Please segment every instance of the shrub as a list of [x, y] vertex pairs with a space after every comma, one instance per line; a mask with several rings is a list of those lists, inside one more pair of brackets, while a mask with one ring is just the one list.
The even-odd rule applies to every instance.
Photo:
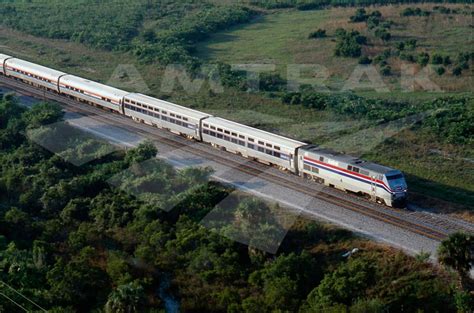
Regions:
[[372, 61], [369, 57], [365, 56], [363, 56], [359, 58], [358, 63], [361, 64], [365, 64], [363, 65], [370, 64], [372, 63]]
[[442, 64], [443, 62], [443, 57], [441, 55], [437, 54], [433, 54], [431, 59], [431, 63], [437, 65]]
[[429, 54], [425, 52], [423, 52], [419, 54], [417, 58], [417, 63], [421, 66], [423, 67], [427, 65], [430, 59]]
[[408, 7], [401, 12], [401, 16], [429, 16], [430, 14], [430, 12], [429, 11], [421, 10], [420, 8], [416, 8], [414, 9], [410, 7]]
[[445, 56], [443, 59], [443, 64], [444, 66], [448, 66], [448, 65], [452, 64], [452, 62], [450, 58], [450, 56]]
[[462, 67], [458, 66], [457, 66], [453, 69], [452, 74], [455, 76], [460, 76], [462, 73]]
[[391, 35], [386, 29], [382, 28], [377, 28], [375, 31], [375, 36], [383, 40], [384, 41], [386, 41], [390, 40], [391, 36]]
[[415, 62], [415, 59], [413, 55], [409, 53], [404, 52], [399, 54], [401, 55], [399, 56], [401, 60], [403, 60], [411, 62]]
[[317, 31], [310, 33], [310, 35], [308, 37], [309, 39], [314, 38], [323, 38], [327, 36], [326, 34], [326, 30], [322, 29], [318, 29]]
[[372, 16], [367, 19], [367, 25], [369, 29], [372, 29], [376, 27], [380, 24], [380, 19], [378, 17]]
[[366, 21], [368, 18], [368, 16], [365, 9], [361, 8], [359, 9], [357, 9], [355, 15], [351, 16], [349, 21], [354, 23]]
[[417, 40], [415, 39], [410, 39], [406, 41], [404, 47], [405, 45], [405, 49], [410, 50], [414, 50], [417, 46]]
[[367, 40], [365, 36], [360, 35], [360, 33], [356, 31], [352, 31], [349, 33], [345, 31], [339, 31], [338, 41], [336, 45], [335, 54], [336, 56], [351, 57], [359, 57], [361, 54], [361, 44], [366, 44]]
[[439, 67], [436, 69], [436, 73], [440, 76], [444, 74], [446, 70], [445, 69], [444, 67]]
[[384, 65], [386, 66], [382, 66], [381, 69], [381, 74], [385, 76], [387, 76], [391, 75], [391, 67], [388, 65]]
[[381, 64], [382, 62], [386, 62], [387, 57], [386, 56], [381, 54], [382, 55], [378, 55], [373, 59], [373, 63], [377, 64]]

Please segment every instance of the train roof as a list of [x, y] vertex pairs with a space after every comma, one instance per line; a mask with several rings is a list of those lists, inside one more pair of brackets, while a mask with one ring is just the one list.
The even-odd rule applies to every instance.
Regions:
[[3, 65], [4, 60], [10, 58], [11, 58], [13, 57], [5, 54], [1, 54], [0, 52], [0, 63]]
[[223, 128], [237, 132], [243, 135], [249, 136], [255, 139], [259, 139], [273, 144], [277, 144], [283, 146], [293, 149], [297, 148], [306, 144], [302, 142], [295, 140], [279, 135], [245, 125], [232, 121], [217, 117], [210, 117], [203, 122], [208, 122], [216, 126], [220, 126]]
[[192, 109], [179, 105], [169, 102], [148, 96], [143, 94], [135, 93], [131, 93], [124, 98], [149, 105], [162, 109], [192, 118], [199, 120], [203, 118], [211, 116], [211, 115]]
[[81, 89], [87, 92], [94, 94], [112, 99], [116, 101], [120, 101], [126, 95], [130, 93], [128, 92], [96, 82], [72, 75], [67, 75], [62, 77], [59, 84], [63, 84], [71, 86], [75, 88]]
[[300, 150], [312, 152], [317, 154], [339, 162], [354, 166], [380, 174], [385, 174], [391, 172], [398, 172], [398, 170], [371, 162], [363, 160], [359, 158], [349, 155], [343, 154], [339, 152], [334, 151], [330, 149], [322, 148], [316, 145], [307, 145], [303, 147]]
[[43, 77], [52, 81], [58, 81], [59, 77], [66, 74], [66, 73], [56, 70], [43, 66], [39, 65], [26, 61], [19, 59], [13, 58], [7, 60], [5, 64], [8, 66], [12, 66], [20, 70], [39, 76]]

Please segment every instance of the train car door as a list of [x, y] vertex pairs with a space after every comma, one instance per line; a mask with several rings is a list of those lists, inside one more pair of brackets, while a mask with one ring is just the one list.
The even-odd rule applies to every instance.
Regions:
[[375, 200], [376, 198], [377, 193], [376, 195], [377, 188], [376, 179], [376, 177], [375, 176], [372, 176], [371, 183], [371, 197]]

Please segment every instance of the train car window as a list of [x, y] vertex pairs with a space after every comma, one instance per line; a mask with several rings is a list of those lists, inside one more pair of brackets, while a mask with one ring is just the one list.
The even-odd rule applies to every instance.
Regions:
[[244, 146], [245, 146], [245, 142], [241, 140], [239, 140], [238, 143], [239, 145]]
[[206, 129], [204, 129], [203, 132], [205, 134], [209, 134], [209, 131]]
[[352, 171], [353, 167], [350, 165], [348, 165], [347, 168], [349, 171]]
[[304, 165], [304, 170], [311, 171], [311, 167], [309, 165], [305, 164]]
[[183, 118], [179, 115], [177, 115], [175, 116], [179, 119], [181, 119]]
[[249, 137], [248, 140], [250, 142], [254, 142], [254, 139]]
[[276, 150], [280, 150], [280, 147], [276, 146], [274, 146], [275, 151]]
[[238, 142], [238, 140], [234, 138], [231, 138], [231, 142], [237, 144]]
[[162, 120], [167, 121], [168, 119], [166, 116], [162, 116]]
[[247, 147], [248, 145], [248, 148], [253, 149], [255, 149], [255, 145], [253, 144], [248, 143]]
[[217, 133], [217, 138], [222, 139], [223, 137], [223, 135], [219, 133]]
[[353, 166], [353, 171], [357, 173], [359, 173], [360, 170], [358, 169], [360, 168], [354, 167]]
[[167, 111], [162, 111], [162, 114], [167, 114]]
[[274, 152], [274, 156], [278, 158], [281, 158], [281, 154], [278, 152]]
[[360, 173], [364, 175], [369, 176], [369, 172], [364, 170], [360, 170]]
[[258, 147], [258, 151], [260, 152], [264, 152], [264, 148], [259, 146]]
[[224, 132], [225, 134], [229, 134], [230, 136], [230, 131], [226, 130]]
[[319, 174], [319, 169], [315, 167], [311, 167], [311, 171], [315, 173]]
[[183, 118], [184, 121], [188, 121], [188, 118], [184, 117]]
[[245, 139], [245, 136], [243, 135], [239, 135], [239, 138], [244, 139]]
[[208, 129], [209, 125], [207, 124], [203, 124], [205, 128], [206, 126]]
[[321, 156], [319, 159], [321, 162], [324, 162], [324, 157]]
[[210, 131], [210, 135], [216, 137], [216, 133], [212, 131]]
[[269, 155], [273, 155], [273, 151], [268, 149], [265, 149], [265, 153]]
[[172, 117], [173, 117], [177, 116], [173, 113], [170, 113], [171, 118]]
[[223, 132], [223, 129], [219, 128], [217, 128], [217, 131], [222, 132]]
[[216, 130], [216, 127], [214, 126], [210, 126], [211, 129]]
[[231, 134], [233, 134], [231, 135], [237, 137], [237, 133], [232, 132]]
[[258, 144], [263, 145], [264, 145], [264, 142], [260, 141], [258, 141]]
[[266, 146], [268, 147], [272, 147], [272, 145], [267, 143]]
[[230, 137], [229, 136], [225, 136], [224, 134], [223, 138], [224, 140], [229, 141], [230, 141]]

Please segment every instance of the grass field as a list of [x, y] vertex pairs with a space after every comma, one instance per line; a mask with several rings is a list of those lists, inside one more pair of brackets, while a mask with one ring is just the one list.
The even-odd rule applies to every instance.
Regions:
[[[170, 93], [161, 92], [161, 82], [164, 69], [160, 64], [142, 64], [131, 53], [99, 51], [77, 43], [35, 37], [0, 27], [0, 52], [13, 55], [128, 90], [139, 91], [253, 126], [314, 143], [332, 145], [339, 151], [348, 151], [347, 147], [332, 139], [347, 136], [353, 139], [352, 146], [363, 148], [352, 151], [371, 160], [402, 169], [408, 176], [410, 187], [418, 202], [425, 202], [431, 198], [440, 200], [429, 201], [430, 205], [454, 211], [471, 211], [474, 189], [474, 166], [471, 148], [440, 143], [430, 137], [420, 137], [415, 131], [404, 130], [395, 134], [393, 140], [375, 145], [368, 149], [363, 149], [367, 137], [349, 136], [371, 126], [367, 121], [357, 121], [327, 112], [282, 104], [280, 100], [261, 93], [248, 93], [227, 87], [223, 93], [210, 93], [205, 87], [194, 95], [178, 89]], [[302, 12], [293, 10], [270, 12], [246, 26], [235, 27], [228, 31], [215, 34], [207, 41], [198, 46], [197, 55], [201, 58], [212, 62], [218, 60], [230, 63], [275, 63], [280, 65], [279, 72], [284, 73], [286, 64], [299, 63], [319, 63], [331, 70], [333, 86], [337, 86], [357, 61], [353, 59], [335, 58], [332, 53], [334, 44], [331, 37], [320, 40], [307, 40], [308, 34], [318, 28], [326, 28], [330, 35], [338, 27], [360, 28], [364, 32], [365, 23], [351, 24], [346, 22], [355, 9], [340, 8], [327, 10]], [[451, 31], [456, 34], [441, 40], [422, 35], [423, 27], [415, 31], [416, 35], [422, 45], [422, 49], [451, 52], [467, 48], [466, 42], [472, 42], [469, 38], [462, 41], [462, 35], [468, 33], [462, 24], [464, 20], [453, 26], [432, 24], [449, 17], [435, 16], [427, 24], [432, 26], [431, 32], [438, 36]], [[468, 72], [459, 78], [445, 78], [452, 91], [443, 93], [416, 92], [412, 93], [393, 92], [389, 93], [363, 92], [363, 96], [391, 99], [422, 101], [453, 93], [470, 93], [472, 89], [472, 78]], [[396, 21], [400, 20], [398, 7], [378, 7], [381, 12]], [[133, 70], [127, 74], [138, 73], [138, 77], [130, 82], [126, 75], [116, 74], [124, 67]], [[401, 36], [404, 30], [398, 25], [393, 31]], [[407, 29], [415, 29], [415, 25], [406, 24]], [[409, 18], [409, 23], [417, 23], [414, 18]], [[370, 49], [379, 49], [375, 43]], [[396, 87], [397, 80], [391, 85]]]
[[[427, 17], [401, 17], [400, 12], [405, 8], [414, 5], [373, 7], [366, 10], [369, 12], [379, 10], [385, 19], [395, 23], [390, 30], [393, 39], [386, 44], [374, 37], [373, 33], [367, 29], [366, 23], [349, 23], [349, 17], [355, 13], [355, 8], [335, 8], [326, 10], [308, 11], [280, 10], [264, 16], [250, 25], [241, 26], [229, 31], [216, 34], [198, 47], [198, 55], [210, 61], [219, 60], [229, 63], [270, 63], [277, 64], [279, 73], [286, 77], [287, 64], [318, 64], [326, 67], [330, 75], [328, 85], [338, 90], [357, 64], [357, 59], [335, 57], [333, 52], [336, 44], [334, 33], [337, 28], [352, 29], [359, 31], [369, 39], [369, 44], [363, 47], [363, 54], [373, 57], [394, 44], [394, 42], [415, 39], [419, 42], [416, 52], [427, 51], [450, 55], [453, 60], [460, 51], [471, 51], [474, 44], [471, 15], [461, 14], [446, 14], [434, 13]], [[434, 73], [429, 77], [446, 92], [470, 91], [474, 83], [472, 71], [466, 71], [461, 78], [446, 74], [440, 77]], [[395, 92], [399, 89], [400, 61], [392, 58], [388, 61], [393, 69], [393, 76], [383, 79]], [[325, 29], [329, 37], [317, 39], [308, 39], [308, 35], [319, 28]], [[415, 6], [432, 10], [433, 4], [415, 5]], [[446, 5], [455, 8], [463, 8], [463, 5]]]

